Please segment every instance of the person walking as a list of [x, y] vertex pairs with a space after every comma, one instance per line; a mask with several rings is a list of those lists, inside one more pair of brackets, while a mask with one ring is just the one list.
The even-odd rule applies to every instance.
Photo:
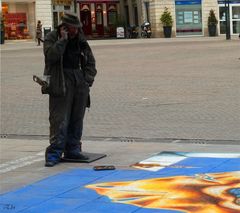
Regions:
[[42, 88], [42, 94], [49, 94], [49, 111], [50, 133], [50, 145], [46, 148], [45, 157], [46, 162], [45, 167], [51, 167], [59, 163], [63, 154], [65, 158], [78, 161], [89, 159], [84, 155], [82, 153], [81, 141], [83, 126], [83, 120], [86, 108], [90, 102], [89, 92], [97, 72], [95, 64], [95, 59], [88, 43], [83, 34], [80, 22], [76, 15], [67, 13], [63, 15], [61, 24], [57, 28], [57, 29], [47, 34], [44, 43], [45, 66], [44, 75], [50, 76], [50, 81], [49, 86]]
[[41, 40], [43, 43], [42, 36], [42, 25], [40, 20], [38, 20], [36, 30], [36, 38], [38, 43], [37, 46], [41, 46], [40, 45]]

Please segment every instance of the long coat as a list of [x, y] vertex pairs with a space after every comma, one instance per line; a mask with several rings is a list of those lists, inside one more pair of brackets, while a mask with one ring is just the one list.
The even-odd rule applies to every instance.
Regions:
[[[42, 93], [51, 95], [56, 96], [65, 96], [66, 90], [65, 81], [63, 71], [63, 56], [68, 40], [60, 39], [59, 36], [58, 30], [55, 30], [49, 33], [48, 33], [44, 41], [44, 49], [43, 47], [45, 58], [45, 64], [44, 75], [50, 75], [50, 85], [46, 88], [42, 88]], [[78, 38], [78, 43], [82, 53], [82, 58], [80, 66], [83, 70], [84, 74], [85, 81], [91, 86], [93, 84], [94, 78], [97, 72], [95, 65], [95, 59], [92, 52], [90, 47], [87, 41], [83, 35], [79, 33]]]

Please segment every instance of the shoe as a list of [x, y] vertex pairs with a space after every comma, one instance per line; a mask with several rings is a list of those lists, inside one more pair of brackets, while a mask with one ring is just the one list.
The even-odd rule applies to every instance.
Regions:
[[58, 162], [54, 161], [46, 161], [45, 166], [46, 167], [51, 167], [55, 166]]
[[86, 156], [80, 153], [69, 154], [65, 153], [67, 154], [64, 154], [64, 158], [68, 159], [79, 160], [86, 160], [90, 159]]

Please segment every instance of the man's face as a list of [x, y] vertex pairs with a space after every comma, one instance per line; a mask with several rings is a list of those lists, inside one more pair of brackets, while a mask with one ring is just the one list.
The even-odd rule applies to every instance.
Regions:
[[75, 37], [78, 33], [78, 28], [70, 25], [67, 25], [68, 33], [69, 38], [71, 39]]

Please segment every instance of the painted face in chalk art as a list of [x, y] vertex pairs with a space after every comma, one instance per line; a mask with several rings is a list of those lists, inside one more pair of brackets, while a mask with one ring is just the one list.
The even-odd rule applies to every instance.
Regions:
[[207, 213], [211, 212], [218, 213], [233, 213], [240, 212], [240, 171], [232, 172], [206, 174], [200, 174], [193, 176], [178, 176], [158, 178], [138, 180], [134, 181], [101, 183], [85, 186], [90, 189], [96, 190], [97, 193], [109, 197], [113, 202], [138, 206], [144, 208], [178, 210], [182, 212], [191, 213]]

